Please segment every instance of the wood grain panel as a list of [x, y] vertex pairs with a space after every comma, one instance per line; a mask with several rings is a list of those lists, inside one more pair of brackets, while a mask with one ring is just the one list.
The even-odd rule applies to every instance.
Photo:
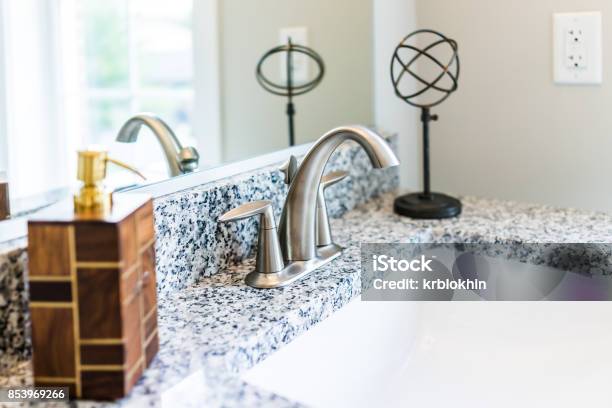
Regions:
[[119, 241], [118, 230], [116, 224], [88, 222], [75, 223], [76, 257], [78, 262], [117, 262], [120, 260], [119, 253]]
[[156, 297], [156, 281], [155, 258], [155, 249], [154, 245], [150, 245], [141, 255], [141, 260], [143, 279], [143, 285], [144, 307], [145, 314], [149, 312], [157, 304]]
[[124, 335], [127, 342], [125, 361], [127, 367], [132, 367], [143, 355], [142, 343], [144, 340], [142, 337], [142, 333], [140, 311], [140, 305], [141, 301], [140, 297], [134, 297], [130, 303], [122, 307], [122, 319]]
[[158, 309], [154, 308], [149, 313], [145, 319], [144, 324], [144, 333], [145, 339], [148, 339], [153, 332], [157, 329], [157, 310]]
[[139, 248], [143, 248], [152, 242], [155, 236], [154, 227], [153, 202], [151, 201], [141, 207], [136, 213], [137, 224], [138, 234], [138, 244]]
[[135, 265], [135, 266], [122, 273], [120, 290], [121, 292], [121, 302], [123, 303], [128, 301], [137, 294], [138, 290], [138, 285], [140, 285], [140, 278], [139, 280], [140, 272], [140, 265]]
[[50, 282], [32, 281], [29, 285], [29, 296], [30, 302], [42, 302], [51, 301], [72, 302], [72, 297], [71, 290], [72, 292], [71, 282]]
[[84, 397], [85, 395], [88, 399], [103, 400], [109, 400], [121, 398], [126, 393], [124, 377], [124, 372], [120, 371], [84, 371], [81, 375], [82, 390]]
[[69, 229], [61, 225], [57, 225], [40, 223], [34, 223], [30, 222], [28, 226], [28, 242], [29, 276], [70, 276]]
[[74, 345], [73, 322], [72, 308], [33, 308], [31, 311], [32, 331], [33, 363], [35, 373], [37, 377], [75, 377]]
[[124, 348], [123, 344], [107, 345], [101, 344], [103, 345], [81, 345], [81, 363], [85, 365], [97, 365], [104, 364], [123, 365], [124, 361]]
[[144, 368], [142, 364], [138, 363], [132, 370], [132, 371], [128, 373], [128, 377], [126, 379], [126, 387], [127, 389], [131, 389], [135, 384], [143, 373], [144, 372]]
[[79, 323], [81, 339], [96, 338], [122, 338], [119, 287], [120, 273], [118, 269], [79, 269], [77, 270], [78, 282]]
[[136, 226], [136, 217], [133, 215], [123, 220], [119, 225], [120, 258], [123, 262], [126, 268], [129, 268], [138, 262], [138, 240]]
[[159, 341], [158, 334], [156, 331], [155, 333], [148, 344], [147, 345], [145, 349], [145, 358], [146, 366], [148, 367], [157, 353], [159, 349]]

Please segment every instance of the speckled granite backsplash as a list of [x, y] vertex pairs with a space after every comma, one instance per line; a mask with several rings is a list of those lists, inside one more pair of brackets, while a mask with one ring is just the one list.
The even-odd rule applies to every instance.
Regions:
[[24, 278], [24, 269], [27, 262], [27, 254], [22, 240], [18, 245], [5, 246], [0, 254], [0, 358], [5, 354], [12, 354], [21, 355], [29, 353], [29, 337], [24, 333], [27, 317], [27, 302]]
[[[156, 227], [158, 240], [157, 247], [158, 290], [162, 295], [170, 290], [190, 286], [204, 276], [210, 276], [248, 257], [256, 246], [257, 224], [256, 218], [235, 223], [219, 224], [215, 221], [225, 212], [243, 203], [256, 200], [272, 200], [278, 220], [287, 192], [282, 175], [275, 166], [220, 181], [158, 199], [155, 204]], [[347, 144], [344, 149], [340, 149], [329, 161], [326, 172], [337, 170], [348, 170], [351, 177], [325, 191], [330, 215], [336, 217], [373, 197], [396, 188], [400, 182], [398, 168], [373, 170], [369, 159], [361, 148]]]
[[[221, 214], [245, 202], [266, 199], [272, 201], [278, 218], [287, 192], [282, 175], [274, 165], [155, 199], [156, 246], [158, 294], [162, 297], [193, 284], [203, 277], [213, 275], [250, 256], [256, 244], [257, 222], [253, 219], [235, 223], [220, 224], [216, 221]], [[0, 245], [0, 357], [7, 355], [28, 356], [30, 348], [29, 344], [26, 283], [24, 278], [27, 268], [26, 240], [19, 240], [8, 245]], [[341, 146], [330, 159], [326, 171], [348, 170], [351, 177], [326, 190], [328, 209], [331, 217], [337, 217], [372, 198], [397, 187], [399, 183], [398, 168], [373, 170], [369, 160], [362, 148], [352, 143]], [[390, 143], [396, 149], [396, 137], [389, 137]]]

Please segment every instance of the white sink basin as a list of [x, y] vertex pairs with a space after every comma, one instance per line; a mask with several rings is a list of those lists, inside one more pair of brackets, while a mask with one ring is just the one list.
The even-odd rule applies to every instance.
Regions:
[[607, 407], [612, 407], [612, 302], [362, 302], [357, 299], [286, 346], [244, 374], [245, 381], [309, 406], [322, 407]]

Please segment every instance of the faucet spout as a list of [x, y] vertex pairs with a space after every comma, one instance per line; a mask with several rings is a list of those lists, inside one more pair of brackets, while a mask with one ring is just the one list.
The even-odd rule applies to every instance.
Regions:
[[337, 147], [346, 141], [353, 140], [363, 147], [375, 168], [384, 168], [398, 165], [399, 161], [387, 142], [379, 135], [363, 126], [347, 126], [334, 129], [324, 135], [315, 142], [304, 158], [290, 186], [281, 217], [279, 229], [279, 237], [284, 259], [288, 261], [308, 261], [317, 257], [315, 241], [315, 221], [317, 196], [321, 179], [327, 162]]
[[117, 142], [132, 143], [137, 141], [141, 126], [144, 125], [150, 129], [156, 137], [163, 150], [167, 163], [169, 175], [173, 177], [194, 170], [198, 167], [199, 155], [196, 149], [192, 147], [188, 147], [184, 148], [172, 130], [163, 120], [151, 113], [141, 113], [132, 117], [121, 127], [116, 138]]

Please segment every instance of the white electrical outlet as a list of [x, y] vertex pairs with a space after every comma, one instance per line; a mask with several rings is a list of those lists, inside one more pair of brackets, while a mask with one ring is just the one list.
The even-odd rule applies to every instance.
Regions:
[[565, 29], [564, 35], [565, 39], [565, 50], [564, 48], [566, 69], [573, 70], [584, 70], [588, 68], [588, 58], [587, 47], [585, 42], [584, 33], [580, 25], [576, 24], [577, 25], [571, 25]]
[[[292, 77], [296, 85], [306, 83], [309, 79], [309, 68], [310, 64], [309, 57], [302, 53], [294, 52], [292, 55]], [[306, 46], [308, 45], [308, 33], [306, 27], [289, 27], [280, 29], [279, 38], [280, 44], [286, 45], [290, 37], [292, 44]], [[286, 56], [285, 52], [282, 56], [280, 63], [280, 70], [282, 83], [287, 81], [286, 60]]]
[[554, 14], [554, 79], [557, 84], [600, 84], [602, 80], [602, 41], [601, 12], [582, 12], [580, 13], [560, 13]]

